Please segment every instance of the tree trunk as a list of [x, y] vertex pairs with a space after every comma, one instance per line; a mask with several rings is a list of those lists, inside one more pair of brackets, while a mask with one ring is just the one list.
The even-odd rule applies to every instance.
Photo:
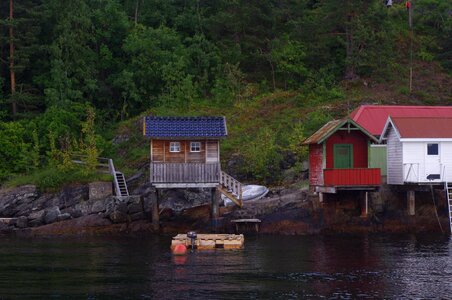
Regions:
[[13, 23], [13, 0], [10, 0], [10, 12], [9, 16], [10, 22], [9, 29], [9, 33], [10, 55], [9, 59], [10, 75], [10, 86], [11, 92], [12, 110], [13, 118], [16, 116], [17, 112], [17, 106], [15, 98], [16, 83], [14, 67], [14, 43], [13, 38], [14, 40], [13, 26], [12, 21]]
[[136, 26], [138, 22], [138, 17], [139, 5], [139, 1], [141, 0], [136, 0], [135, 13], [134, 18], [134, 22]]
[[355, 67], [354, 58], [354, 45], [352, 24], [353, 18], [353, 13], [349, 13], [347, 16], [347, 20], [345, 28], [346, 32], [346, 59], [345, 63], [346, 67], [345, 72], [345, 79], [347, 80], [351, 80], [356, 79]]

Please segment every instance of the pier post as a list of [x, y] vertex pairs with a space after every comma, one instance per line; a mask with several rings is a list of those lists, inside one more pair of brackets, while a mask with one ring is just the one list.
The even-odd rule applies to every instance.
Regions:
[[155, 192], [153, 192], [154, 195], [152, 203], [152, 227], [154, 231], [159, 231], [160, 227], [159, 216], [159, 203], [160, 193], [158, 189], [156, 189]]
[[324, 201], [324, 196], [323, 192], [319, 192], [318, 197], [320, 203], [323, 203]]
[[217, 227], [217, 223], [219, 216], [219, 204], [221, 195], [220, 194], [219, 190], [216, 188], [212, 188], [211, 191], [211, 217], [213, 230], [216, 231]]
[[367, 191], [364, 194], [364, 198], [362, 198], [361, 203], [361, 217], [365, 218], [366, 217], [368, 216], [368, 209], [369, 205], [368, 203], [369, 195]]
[[413, 216], [415, 215], [415, 191], [408, 191], [407, 194], [407, 209], [408, 215]]

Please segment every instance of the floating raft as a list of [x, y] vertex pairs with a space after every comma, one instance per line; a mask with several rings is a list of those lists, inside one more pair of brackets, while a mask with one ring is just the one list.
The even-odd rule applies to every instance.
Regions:
[[[195, 241], [195, 247], [198, 249], [211, 249], [215, 248], [236, 249], [242, 248], [244, 243], [244, 238], [243, 234], [238, 235], [234, 234], [197, 234], [197, 237]], [[171, 246], [172, 250], [176, 245], [182, 244], [190, 248], [191, 246], [191, 239], [185, 234], [179, 234], [173, 238]]]

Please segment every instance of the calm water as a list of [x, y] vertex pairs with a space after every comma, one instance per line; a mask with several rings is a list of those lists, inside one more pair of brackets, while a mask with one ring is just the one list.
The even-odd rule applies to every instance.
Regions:
[[370, 235], [366, 236], [253, 237], [247, 237], [244, 250], [224, 250], [198, 251], [183, 257], [172, 257], [169, 251], [170, 237], [74, 239], [48, 239], [44, 240], [2, 239], [0, 251], [0, 299], [22, 298], [45, 299], [261, 299], [336, 298], [452, 298], [452, 241], [442, 236], [406, 235]]

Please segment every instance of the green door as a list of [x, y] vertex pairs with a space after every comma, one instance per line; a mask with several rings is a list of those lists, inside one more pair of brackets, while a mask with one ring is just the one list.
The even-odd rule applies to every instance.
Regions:
[[334, 168], [344, 169], [345, 168], [353, 168], [353, 145], [351, 144], [335, 144], [334, 147]]
[[369, 154], [369, 168], [380, 168], [381, 170], [381, 175], [386, 177], [387, 173], [387, 151], [386, 145], [370, 145]]

